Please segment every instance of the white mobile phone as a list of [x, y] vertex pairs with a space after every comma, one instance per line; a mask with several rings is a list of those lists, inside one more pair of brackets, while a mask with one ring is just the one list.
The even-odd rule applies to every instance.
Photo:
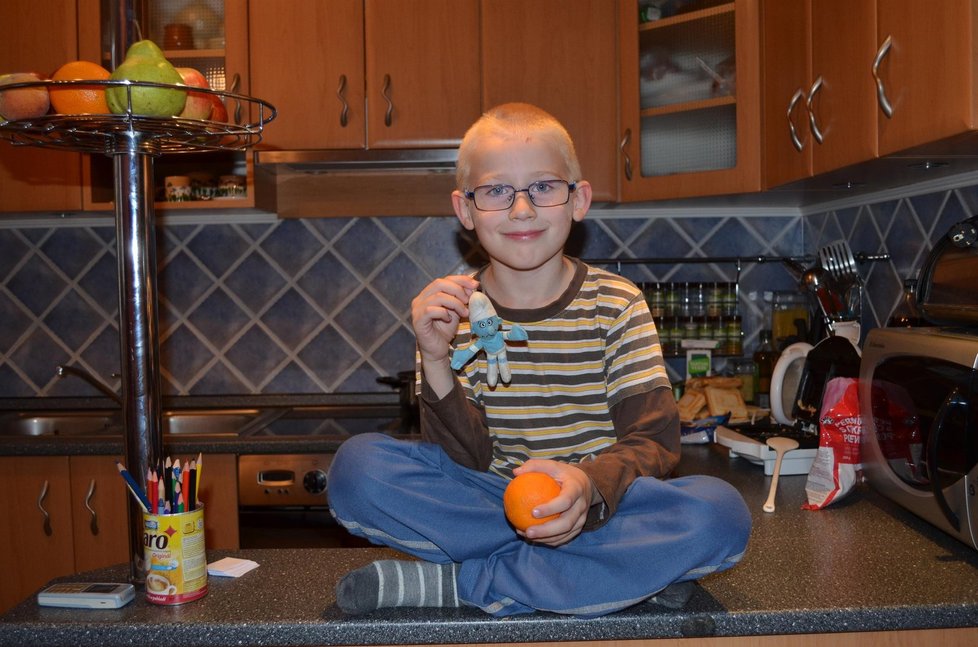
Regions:
[[42, 606], [48, 606], [97, 609], [113, 609], [123, 607], [135, 598], [134, 585], [126, 583], [60, 583], [47, 587], [38, 594], [38, 604]]

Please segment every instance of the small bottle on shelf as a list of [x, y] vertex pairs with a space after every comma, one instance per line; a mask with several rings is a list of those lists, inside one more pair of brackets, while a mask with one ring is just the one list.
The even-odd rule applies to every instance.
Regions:
[[776, 358], [776, 354], [773, 348], [771, 339], [772, 331], [764, 328], [759, 335], [759, 345], [753, 354], [754, 372], [754, 394], [759, 408], [770, 408], [770, 390], [771, 378]]

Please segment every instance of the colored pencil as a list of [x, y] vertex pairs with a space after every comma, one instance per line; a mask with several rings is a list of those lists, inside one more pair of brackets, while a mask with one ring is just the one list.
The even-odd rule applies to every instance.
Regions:
[[190, 510], [195, 510], [197, 506], [197, 500], [196, 496], [197, 486], [197, 464], [196, 460], [191, 460], [189, 491], [188, 493], [189, 497], [188, 501], [189, 501]]
[[132, 476], [124, 466], [118, 461], [116, 461], [117, 468], [120, 474], [126, 483], [128, 489], [144, 511], [148, 513], [151, 506], [145, 494]]

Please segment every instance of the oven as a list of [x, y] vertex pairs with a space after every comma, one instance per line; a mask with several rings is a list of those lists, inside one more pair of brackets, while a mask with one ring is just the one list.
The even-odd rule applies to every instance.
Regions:
[[307, 408], [291, 410], [252, 435], [261, 452], [240, 454], [238, 460], [238, 488], [239, 540], [241, 549], [267, 548], [363, 547], [371, 545], [367, 541], [353, 536], [335, 522], [329, 512], [326, 475], [336, 448], [347, 438], [360, 433], [376, 431], [408, 439], [418, 438], [414, 417], [399, 407], [350, 407]]

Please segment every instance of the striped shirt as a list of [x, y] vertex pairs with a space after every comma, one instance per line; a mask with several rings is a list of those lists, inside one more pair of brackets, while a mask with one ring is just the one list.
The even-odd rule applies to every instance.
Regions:
[[[530, 311], [507, 309], [494, 304], [503, 321], [502, 332], [506, 332], [517, 322], [528, 332], [527, 342], [507, 342], [507, 354], [512, 373], [511, 383], [489, 388], [486, 382], [487, 362], [482, 352], [459, 371], [459, 379], [467, 398], [485, 411], [485, 417], [493, 442], [493, 455], [489, 470], [509, 478], [513, 469], [530, 458], [543, 458], [575, 463], [589, 459], [618, 440], [609, 409], [627, 397], [669, 385], [656, 330], [641, 291], [628, 279], [578, 262], [570, 290], [553, 307]], [[470, 343], [469, 322], [463, 321], [454, 343], [458, 347]]]

